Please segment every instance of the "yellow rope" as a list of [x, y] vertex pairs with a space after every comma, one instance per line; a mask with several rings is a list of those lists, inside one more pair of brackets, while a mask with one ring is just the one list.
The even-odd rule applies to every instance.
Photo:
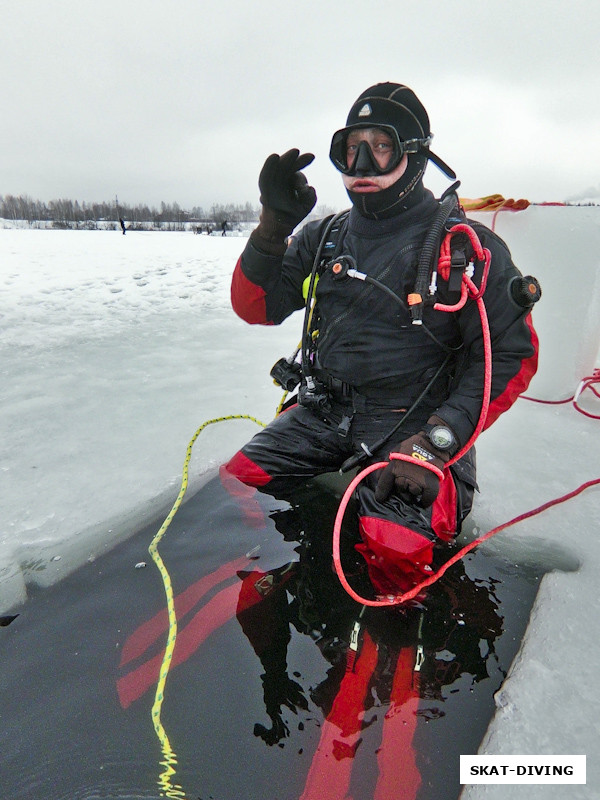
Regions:
[[196, 431], [188, 445], [183, 468], [181, 488], [174, 504], [162, 525], [149, 546], [148, 551], [162, 576], [166, 598], [169, 624], [166, 648], [160, 670], [152, 712], [153, 727], [160, 743], [164, 759], [160, 763], [165, 768], [159, 777], [159, 785], [161, 789], [161, 795], [170, 798], [185, 798], [185, 793], [181, 786], [171, 783], [177, 763], [177, 757], [170, 744], [168, 736], [161, 722], [161, 714], [166, 680], [170, 669], [177, 636], [177, 621], [175, 609], [173, 589], [170, 576], [158, 551], [158, 545], [166, 532], [182, 502], [188, 487], [188, 471], [193, 447], [200, 433], [209, 425], [219, 422], [237, 419], [247, 419], [262, 427], [266, 425], [253, 416], [240, 414], [215, 418], [204, 422]]
[[289, 394], [290, 393], [286, 390], [283, 394], [279, 404], [276, 410], [276, 416], [280, 416], [279, 415], [283, 409], [284, 404]]

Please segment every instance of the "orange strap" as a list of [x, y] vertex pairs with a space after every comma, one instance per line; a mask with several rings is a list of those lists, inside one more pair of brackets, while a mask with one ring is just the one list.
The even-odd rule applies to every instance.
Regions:
[[460, 198], [460, 204], [465, 211], [473, 211], [482, 210], [489, 211], [503, 209], [515, 211], [523, 210], [529, 206], [530, 202], [525, 199], [521, 199], [505, 198], [500, 194], [494, 194], [474, 199]]

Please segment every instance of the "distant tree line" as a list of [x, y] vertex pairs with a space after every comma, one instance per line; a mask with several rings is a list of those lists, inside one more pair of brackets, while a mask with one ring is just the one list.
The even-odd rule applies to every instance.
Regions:
[[134, 205], [119, 202], [117, 198], [111, 202], [90, 203], [75, 201], [68, 199], [55, 199], [46, 203], [27, 196], [0, 195], [0, 218], [16, 221], [21, 220], [31, 223], [40, 222], [52, 223], [58, 227], [94, 227], [95, 223], [110, 221], [118, 222], [120, 217], [133, 227], [138, 223], [152, 223], [158, 226], [168, 223], [170, 227], [183, 227], [188, 223], [211, 222], [220, 225], [226, 220], [231, 224], [257, 221], [260, 213], [260, 208], [249, 203], [242, 204], [214, 204], [208, 212], [197, 206], [190, 209], [184, 209], [177, 203], [168, 204], [162, 201], [159, 208], [142, 204]]

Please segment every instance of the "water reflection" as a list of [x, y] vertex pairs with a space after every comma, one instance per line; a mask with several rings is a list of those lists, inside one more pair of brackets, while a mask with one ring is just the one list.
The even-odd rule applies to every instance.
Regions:
[[[365, 797], [411, 800], [418, 797], [422, 782], [414, 739], [419, 721], [444, 717], [443, 704], [448, 694], [465, 679], [469, 687], [490, 677], [489, 664], [499, 665], [494, 643], [503, 631], [503, 618], [494, 589], [495, 582], [470, 579], [461, 562], [433, 587], [421, 605], [406, 609], [376, 609], [359, 606], [345, 594], [332, 568], [331, 541], [322, 524], [334, 511], [338, 500], [309, 485], [295, 494], [291, 507], [270, 514], [275, 526], [287, 541], [297, 541], [297, 559], [268, 571], [256, 569], [240, 573], [242, 584], [235, 616], [261, 663], [264, 706], [271, 725], [256, 723], [252, 732], [270, 746], [282, 746], [289, 735], [289, 710], [297, 717], [318, 706], [322, 715], [319, 741], [311, 762], [301, 800], [312, 798], [346, 799], [350, 790], [356, 798], [353, 776], [366, 729], [377, 727], [377, 734], [370, 730], [371, 765], [361, 759], [361, 782], [365, 783], [365, 771], [369, 774], [373, 792]], [[325, 678], [312, 686], [301, 683], [301, 665], [294, 664], [288, 653], [293, 631], [312, 640], [328, 666]], [[369, 589], [364, 563], [351, 549], [359, 534], [349, 528], [345, 533], [345, 563], [353, 583], [366, 593]]]
[[[55, 586], [36, 592], [9, 625], [0, 628], [3, 646], [0, 796], [14, 800], [113, 797], [133, 799], [175, 796], [192, 800], [239, 800], [246, 797], [279, 800], [456, 800], [459, 793], [459, 755], [476, 752], [494, 709], [493, 697], [518, 647], [537, 588], [536, 571], [511, 568], [499, 557], [476, 550], [429, 589], [422, 604], [406, 609], [365, 609], [346, 596], [332, 568], [331, 529], [339, 498], [317, 482], [300, 488], [287, 500], [254, 494], [234, 501], [216, 478], [181, 507], [159, 549], [172, 583], [178, 633], [165, 685], [161, 717], [165, 748], [156, 737], [152, 709], [170, 631], [164, 590], [158, 570], [134, 568], [144, 557], [162, 519]], [[342, 533], [344, 570], [355, 589], [366, 595], [370, 586], [363, 559], [353, 548], [359, 537], [350, 512]]]

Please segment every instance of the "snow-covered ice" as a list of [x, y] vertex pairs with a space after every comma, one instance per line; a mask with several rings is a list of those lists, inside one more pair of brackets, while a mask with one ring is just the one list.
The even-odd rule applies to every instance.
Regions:
[[[26, 582], [49, 583], [154, 517], [178, 489], [186, 444], [202, 421], [231, 413], [249, 413], [269, 421], [279, 399], [268, 373], [276, 354], [293, 349], [298, 326], [293, 322], [277, 337], [264, 328], [252, 333], [231, 311], [229, 301], [230, 272], [244, 240], [177, 233], [130, 233], [4, 230], [2, 236], [1, 320], [2, 352], [2, 491], [3, 527], [0, 546], [5, 605], [24, 592]], [[214, 466], [256, 429], [252, 423], [235, 421], [219, 431], [208, 428], [195, 449], [190, 491], [210, 465]]]
[[[186, 446], [203, 421], [231, 414], [250, 414], [263, 421], [271, 419], [281, 396], [268, 375], [273, 362], [296, 348], [302, 322], [299, 314], [279, 327], [249, 327], [234, 316], [229, 303], [230, 275], [244, 239], [175, 233], [0, 229], [0, 391], [1, 449], [0, 611], [5, 612], [25, 601], [28, 584], [48, 585], [118, 542], [170, 507], [179, 488]], [[576, 498], [507, 530], [485, 545], [515, 564], [534, 561], [553, 571], [544, 577], [520, 653], [496, 698], [498, 710], [479, 752], [494, 754], [587, 754], [587, 786], [528, 785], [528, 798], [588, 800], [600, 794], [600, 696], [595, 681], [600, 655], [596, 605], [600, 557], [600, 489], [594, 487]], [[534, 315], [541, 342], [540, 370], [527, 393], [546, 399], [566, 398], [597, 362], [600, 333], [600, 216], [598, 208], [531, 208], [517, 214], [499, 214], [497, 226], [522, 270], [538, 276], [545, 293]], [[465, 536], [471, 537], [600, 476], [599, 422], [577, 413], [571, 405], [541, 405], [521, 400], [478, 440], [479, 495]], [[190, 492], [257, 429], [251, 421], [235, 420], [207, 427], [194, 447]], [[466, 787], [466, 800], [522, 797], [524, 788], [502, 785]], [[598, 400], [581, 398], [595, 414], [600, 412]]]

